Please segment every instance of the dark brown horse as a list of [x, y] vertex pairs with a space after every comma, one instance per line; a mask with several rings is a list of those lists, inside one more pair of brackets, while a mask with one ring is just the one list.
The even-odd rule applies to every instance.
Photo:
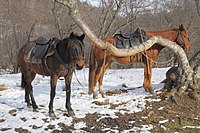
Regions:
[[[113, 62], [117, 62], [123, 64], [129, 64], [135, 62], [142, 61], [144, 64], [144, 81], [143, 85], [144, 89], [148, 92], [152, 92], [153, 93], [151, 85], [153, 59], [157, 58], [159, 53], [164, 47], [158, 44], [154, 44], [151, 48], [141, 54], [141, 53], [127, 57], [116, 57], [112, 55], [108, 50], [106, 54], [106, 56], [104, 51], [98, 47], [94, 45], [92, 46], [90, 55], [89, 68], [89, 94], [93, 94], [93, 98], [97, 98], [97, 93], [95, 89], [97, 83], [98, 81], [99, 89], [100, 94], [101, 92], [102, 97], [105, 97], [103, 90], [102, 82], [104, 74], [109, 65]], [[180, 25], [179, 28], [175, 29], [159, 31], [146, 31], [146, 33], [149, 38], [153, 36], [160, 36], [166, 39], [168, 39], [174, 42], [175, 42], [182, 47], [186, 51], [190, 49], [190, 47], [188, 33], [187, 29], [182, 26], [184, 25]], [[114, 38], [112, 35], [111, 37], [107, 37], [103, 39], [105, 41], [110, 43], [114, 45]]]
[[[56, 117], [53, 110], [53, 101], [55, 96], [55, 92], [57, 81], [60, 77], [64, 77], [65, 81], [66, 91], [66, 102], [65, 106], [68, 112], [68, 115], [71, 116], [75, 115], [73, 110], [71, 107], [70, 103], [71, 83], [72, 76], [75, 69], [79, 70], [83, 68], [84, 64], [84, 45], [83, 40], [85, 36], [83, 33], [81, 36], [76, 35], [72, 32], [69, 37], [66, 38], [62, 40], [57, 39], [57, 43], [52, 51], [53, 53], [52, 55], [47, 57], [45, 63], [41, 64], [27, 62], [27, 60], [25, 60], [25, 49], [28, 44], [24, 46], [19, 50], [18, 59], [18, 64], [21, 70], [22, 76], [22, 84], [24, 85], [25, 89], [25, 101], [27, 102], [27, 106], [31, 106], [32, 103], [33, 110], [37, 110], [39, 108], [38, 107], [34, 99], [32, 86], [31, 84], [37, 74], [43, 75], [46, 76], [50, 76], [50, 83], [51, 89], [50, 93], [49, 114], [50, 117]], [[30, 100], [31, 97], [31, 102]]]

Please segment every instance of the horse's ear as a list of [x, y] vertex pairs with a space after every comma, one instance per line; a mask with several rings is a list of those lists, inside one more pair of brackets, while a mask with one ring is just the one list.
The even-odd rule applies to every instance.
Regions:
[[179, 27], [179, 30], [184, 31], [185, 29], [182, 23]]
[[83, 42], [84, 37], [85, 39], [85, 34], [83, 33], [80, 37], [80, 38]]
[[71, 31], [70, 38], [74, 38], [74, 33], [72, 32]]

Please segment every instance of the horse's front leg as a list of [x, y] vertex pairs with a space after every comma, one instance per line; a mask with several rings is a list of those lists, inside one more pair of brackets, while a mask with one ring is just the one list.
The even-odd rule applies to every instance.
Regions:
[[31, 83], [34, 79], [36, 74], [33, 72], [28, 72], [30, 73], [26, 73], [26, 76], [25, 74], [23, 78], [24, 82], [23, 80], [25, 87], [25, 101], [27, 102], [27, 106], [30, 107], [31, 106], [30, 99], [31, 98], [32, 105], [33, 109], [33, 111], [38, 111], [38, 107], [35, 101], [33, 94], [33, 89], [31, 88], [33, 88], [31, 84]]
[[151, 60], [147, 59], [145, 59], [144, 66], [144, 81], [143, 86], [145, 90], [145, 91], [149, 92], [153, 94], [154, 93], [153, 89], [151, 85], [152, 75], [152, 65], [153, 65]]
[[74, 116], [75, 114], [71, 106], [70, 100], [71, 90], [71, 85], [72, 75], [74, 74], [69, 74], [71, 75], [65, 76], [65, 80], [66, 92], [66, 104], [65, 105], [68, 112], [68, 116]]
[[53, 77], [52, 75], [50, 81], [51, 87], [50, 96], [49, 111], [49, 116], [54, 119], [56, 118], [56, 116], [53, 110], [53, 103], [56, 92], [55, 93], [57, 81], [58, 80], [58, 76], [53, 75]]

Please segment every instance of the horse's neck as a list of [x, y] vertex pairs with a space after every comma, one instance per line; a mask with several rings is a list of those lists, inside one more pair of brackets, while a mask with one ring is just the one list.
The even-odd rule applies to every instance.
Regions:
[[[148, 31], [146, 32], [148, 37], [151, 38], [149, 37], [157, 36], [161, 36], [161, 37], [169, 40], [175, 42], [177, 37], [177, 31], [175, 30], [166, 30], [164, 31], [157, 31], [153, 32], [155, 31], [151, 32], [153, 31]], [[164, 46], [157, 44], [159, 45], [154, 45], [154, 47], [156, 47], [156, 50], [157, 48], [160, 52], [164, 47]]]
[[[69, 50], [65, 48], [67, 47], [63, 45], [66, 45], [62, 43], [61, 45], [61, 43], [57, 45], [56, 49], [58, 53], [59, 54], [54, 56], [58, 59], [59, 57], [60, 59], [59, 60], [60, 64], [61, 62], [65, 64], [68, 64], [70, 60], [69, 56]], [[68, 52], [66, 52], [67, 50]], [[60, 61], [61, 60], [63, 61]]]
[[113, 44], [114, 44], [114, 37], [110, 36], [111, 37], [107, 37], [102, 40], [110, 43]]
[[167, 30], [165, 31], [155, 31], [157, 32], [148, 31], [146, 32], [148, 37], [156, 36], [160, 36], [171, 41], [175, 42], [177, 37], [177, 31], [175, 30]]

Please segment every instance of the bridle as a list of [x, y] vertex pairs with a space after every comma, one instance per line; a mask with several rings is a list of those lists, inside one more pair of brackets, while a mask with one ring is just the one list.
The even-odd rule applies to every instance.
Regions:
[[[80, 56], [72, 57], [72, 60], [76, 60], [79, 59], [79, 60], [84, 60], [84, 56], [82, 55], [82, 52], [84, 48], [83, 42], [81, 42], [80, 40], [77, 39], [76, 41], [78, 41], [78, 43], [76, 43], [80, 45], [81, 52], [80, 53], [76, 51], [77, 53], [76, 54]], [[81, 56], [80, 55], [81, 55]]]
[[[54, 49], [56, 57], [59, 61], [63, 67], [68, 69], [68, 72], [66, 76], [67, 77], [74, 71], [75, 67], [76, 67], [74, 63], [69, 63], [67, 66], [66, 64], [62, 59], [59, 54], [56, 48], [56, 46]], [[81, 49], [84, 49], [84, 47], [83, 43], [79, 40], [77, 39], [78, 42], [81, 47]], [[84, 57], [81, 57], [81, 59], [84, 59]], [[78, 58], [74, 58], [72, 59], [76, 59]]]
[[178, 42], [179, 38], [182, 43], [180, 46], [185, 50], [186, 49], [187, 49], [185, 40], [183, 39], [186, 37], [182, 32], [179, 28], [178, 33], [176, 38], [176, 42]]

